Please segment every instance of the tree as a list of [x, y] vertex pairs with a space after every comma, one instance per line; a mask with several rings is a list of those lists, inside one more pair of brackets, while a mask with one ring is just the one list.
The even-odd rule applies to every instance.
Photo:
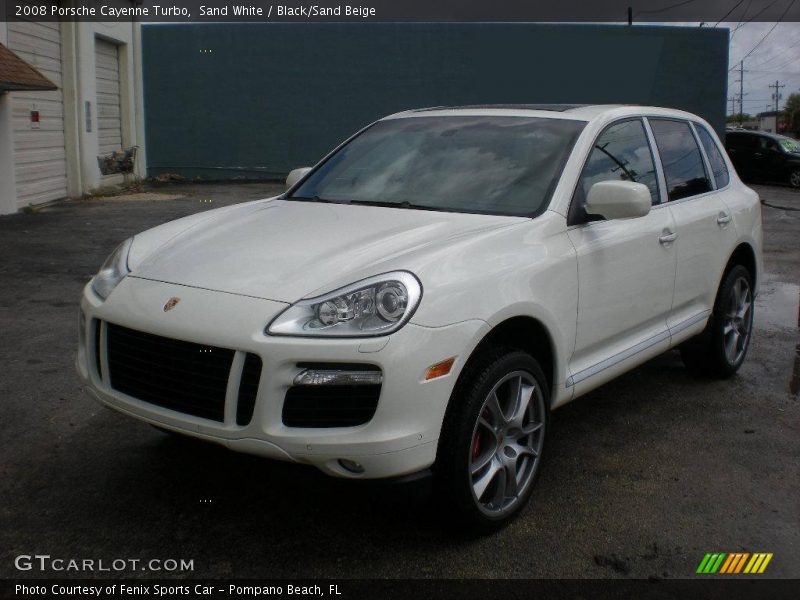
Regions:
[[800, 137], [800, 94], [796, 93], [792, 93], [788, 98], [785, 105], [784, 110], [788, 131], [793, 132], [795, 136]]

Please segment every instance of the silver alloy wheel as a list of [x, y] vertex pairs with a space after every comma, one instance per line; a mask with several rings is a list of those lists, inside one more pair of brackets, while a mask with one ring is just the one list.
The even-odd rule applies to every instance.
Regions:
[[544, 438], [544, 419], [545, 411], [543, 394], [531, 374], [525, 371], [516, 371], [506, 375], [495, 384], [483, 403], [471, 438], [469, 462], [469, 473], [473, 497], [482, 512], [493, 517], [499, 517], [511, 511], [530, 485], [539, 466]]
[[748, 281], [743, 277], [739, 277], [732, 286], [727, 302], [727, 308], [724, 316], [723, 327], [723, 337], [726, 359], [730, 365], [736, 365], [742, 358], [747, 348], [752, 326], [752, 297]]
[[800, 187], [800, 169], [793, 171], [790, 175], [790, 184], [794, 187]]

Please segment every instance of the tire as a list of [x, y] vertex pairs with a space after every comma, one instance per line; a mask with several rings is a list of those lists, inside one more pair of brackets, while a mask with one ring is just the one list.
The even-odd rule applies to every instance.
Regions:
[[800, 169], [795, 169], [789, 174], [788, 182], [790, 186], [796, 189], [800, 189]]
[[752, 276], [746, 268], [737, 264], [726, 273], [719, 289], [711, 317], [706, 328], [700, 335], [684, 344], [680, 349], [683, 362], [690, 371], [696, 375], [726, 378], [733, 376], [744, 362], [752, 335], [753, 315]]
[[471, 532], [488, 533], [505, 525], [518, 514], [529, 498], [539, 474], [549, 422], [549, 391], [546, 379], [537, 361], [525, 352], [510, 348], [491, 348], [469, 362], [453, 393], [443, 426], [434, 473], [434, 485], [437, 499], [451, 524], [466, 525]]

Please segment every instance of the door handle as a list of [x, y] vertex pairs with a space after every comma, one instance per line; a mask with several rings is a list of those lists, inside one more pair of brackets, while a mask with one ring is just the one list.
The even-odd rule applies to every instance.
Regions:
[[720, 212], [718, 217], [717, 220], [718, 225], [723, 226], [727, 225], [731, 220], [731, 218], [730, 214], [724, 212]]
[[677, 233], [672, 232], [668, 229], [664, 229], [661, 236], [659, 238], [659, 242], [663, 245], [668, 245], [675, 241], [677, 237]]

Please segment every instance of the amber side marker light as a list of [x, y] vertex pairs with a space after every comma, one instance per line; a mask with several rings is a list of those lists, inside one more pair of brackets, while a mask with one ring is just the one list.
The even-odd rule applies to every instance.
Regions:
[[431, 380], [449, 374], [454, 363], [455, 356], [435, 364], [428, 368], [425, 376], [425, 380]]

